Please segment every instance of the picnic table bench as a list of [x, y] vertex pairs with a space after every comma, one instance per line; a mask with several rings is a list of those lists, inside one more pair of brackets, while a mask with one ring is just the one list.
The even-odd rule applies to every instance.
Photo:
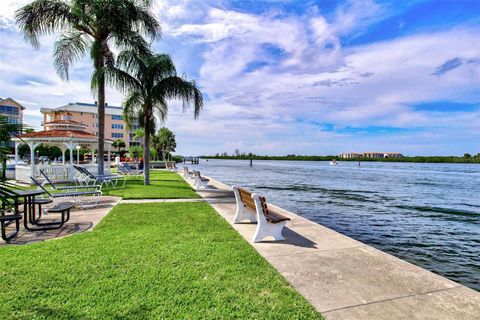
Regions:
[[247, 218], [252, 223], [257, 222], [257, 228], [253, 238], [253, 242], [261, 242], [266, 236], [271, 236], [276, 240], [284, 240], [282, 233], [282, 231], [287, 222], [291, 219], [268, 207], [265, 197], [257, 193], [253, 193], [246, 189], [236, 186], [232, 187], [236, 198], [237, 208], [233, 223], [239, 223]]

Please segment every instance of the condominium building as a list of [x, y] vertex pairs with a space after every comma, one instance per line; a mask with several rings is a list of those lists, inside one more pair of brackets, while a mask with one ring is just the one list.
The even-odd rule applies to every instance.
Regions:
[[[97, 110], [98, 106], [96, 102], [92, 104], [86, 103], [75, 102], [56, 108], [42, 108], [41, 111], [43, 114], [43, 120], [42, 124], [44, 128], [47, 123], [60, 120], [66, 114], [63, 112], [68, 112], [68, 116], [69, 120], [75, 121], [88, 127], [84, 130], [98, 136], [98, 114]], [[138, 128], [138, 124], [134, 123], [130, 131], [128, 128], [124, 119], [123, 120], [122, 108], [117, 106], [111, 106], [106, 103], [105, 112], [105, 139], [115, 140], [120, 139], [124, 141], [127, 147], [140, 144], [140, 140], [134, 140], [134, 130]]]
[[18, 124], [22, 124], [23, 122], [23, 111], [26, 108], [12, 98], [6, 98], [4, 99], [0, 98], [0, 114], [5, 117], [6, 117], [8, 122], [11, 123]]
[[400, 153], [396, 152], [369, 152], [357, 153], [351, 152], [353, 153], [343, 153], [339, 155], [339, 157], [344, 158], [400, 158], [404, 156]]
[[342, 158], [358, 158], [362, 156], [362, 154], [353, 152], [349, 153], [343, 153], [339, 155]]

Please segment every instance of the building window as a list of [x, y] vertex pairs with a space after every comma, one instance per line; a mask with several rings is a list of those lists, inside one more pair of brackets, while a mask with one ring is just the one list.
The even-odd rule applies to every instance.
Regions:
[[122, 129], [122, 131], [124, 127], [123, 124], [112, 124], [112, 129]]
[[137, 124], [135, 124], [132, 126], [132, 130], [135, 130], [139, 128], [139, 125]]
[[18, 115], [19, 115], [19, 108], [17, 107], [4, 105], [0, 105], [0, 114]]
[[123, 117], [120, 115], [112, 115], [112, 120], [123, 120]]
[[111, 136], [113, 138], [123, 138], [123, 133], [112, 133]]

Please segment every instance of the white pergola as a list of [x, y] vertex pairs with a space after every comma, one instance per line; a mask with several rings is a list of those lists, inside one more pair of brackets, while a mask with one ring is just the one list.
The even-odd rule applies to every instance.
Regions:
[[[25, 134], [12, 139], [15, 144], [15, 174], [16, 180], [30, 182], [30, 177], [40, 178], [39, 169], [43, 169], [55, 176], [61, 176], [66, 177], [71, 181], [74, 177], [74, 150], [79, 146], [85, 147], [92, 150], [92, 163], [88, 169], [96, 172], [96, 167], [94, 159], [94, 151], [98, 146], [98, 137], [85, 131], [86, 126], [74, 121], [61, 120], [51, 122], [46, 124], [47, 130]], [[35, 150], [40, 144], [51, 146], [55, 146], [60, 148], [62, 152], [62, 165], [35, 165]], [[18, 150], [21, 145], [29, 145], [31, 164], [28, 166], [18, 164]], [[108, 157], [107, 166], [110, 171], [110, 159], [112, 140], [105, 140], [105, 148], [108, 152]], [[65, 162], [65, 156], [67, 151], [69, 151], [70, 161], [67, 166]]]

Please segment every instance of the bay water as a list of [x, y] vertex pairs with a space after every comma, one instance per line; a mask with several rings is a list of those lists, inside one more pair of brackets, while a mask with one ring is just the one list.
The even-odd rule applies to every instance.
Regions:
[[236, 184], [264, 194], [270, 202], [325, 226], [419, 266], [480, 291], [480, 164], [439, 164], [372, 162], [353, 162], [339, 161], [335, 167], [324, 161], [253, 161], [252, 168], [249, 161], [231, 160], [201, 159], [199, 165], [186, 165], [199, 171], [203, 174], [230, 185]]

